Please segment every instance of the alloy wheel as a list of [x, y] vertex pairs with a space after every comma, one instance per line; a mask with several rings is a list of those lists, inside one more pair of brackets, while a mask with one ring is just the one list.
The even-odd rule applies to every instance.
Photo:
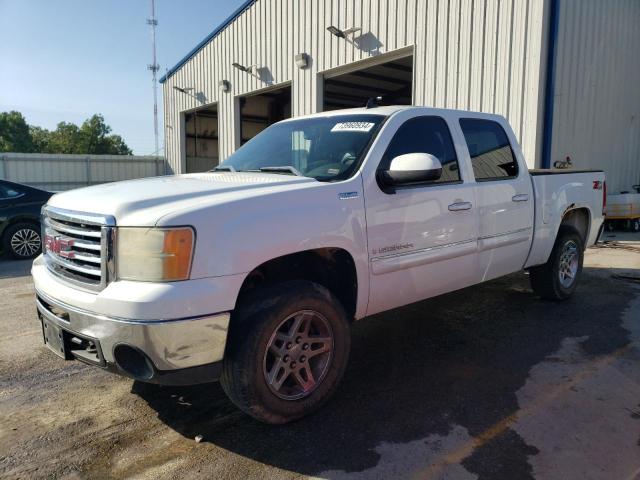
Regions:
[[318, 387], [324, 378], [330, 366], [333, 356], [334, 344], [333, 333], [330, 325], [326, 318], [318, 312], [310, 310], [303, 310], [289, 316], [279, 324], [269, 339], [263, 362], [263, 372], [265, 380], [269, 388], [275, 395], [284, 400], [297, 400], [308, 396]]
[[574, 283], [579, 267], [579, 255], [578, 246], [575, 241], [570, 240], [564, 244], [560, 257], [559, 268], [559, 278], [561, 285], [565, 288], [569, 288]]
[[15, 232], [11, 238], [10, 243], [13, 252], [22, 257], [30, 257], [36, 254], [40, 248], [41, 240], [39, 233], [32, 229], [26, 227]]

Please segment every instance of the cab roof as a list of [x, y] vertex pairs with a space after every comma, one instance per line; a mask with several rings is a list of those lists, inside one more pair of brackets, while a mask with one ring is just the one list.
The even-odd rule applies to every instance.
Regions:
[[365, 114], [372, 115], [390, 116], [400, 111], [413, 110], [420, 111], [437, 115], [441, 115], [447, 112], [457, 112], [461, 114], [490, 119], [505, 119], [501, 115], [483, 112], [479, 112], [464, 110], [435, 108], [423, 106], [401, 105], [391, 105], [389, 106], [381, 106], [369, 108], [362, 107], [319, 112], [312, 114], [294, 117], [284, 120], [284, 122], [304, 118], [329, 117], [343, 115], [361, 115]]

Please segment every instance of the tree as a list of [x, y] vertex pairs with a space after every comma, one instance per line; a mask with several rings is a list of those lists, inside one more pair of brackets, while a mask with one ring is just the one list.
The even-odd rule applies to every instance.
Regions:
[[79, 137], [80, 149], [89, 153], [102, 154], [131, 155], [132, 153], [123, 140], [119, 135], [109, 135], [112, 128], [105, 124], [103, 115], [95, 114], [84, 122], [79, 130]]
[[131, 149], [127, 146], [123, 138], [120, 135], [114, 134], [109, 136], [110, 147], [111, 154], [120, 155], [132, 155], [133, 153]]
[[2, 112], [0, 116], [0, 151], [11, 152], [25, 152], [77, 154], [97, 154], [132, 155], [131, 150], [120, 135], [110, 134], [112, 129], [106, 124], [102, 115], [96, 114], [84, 121], [80, 127], [72, 123], [66, 122], [60, 122], [52, 132], [40, 127], [28, 125], [20, 112]]
[[29, 131], [29, 127], [21, 113], [16, 111], [0, 112], [0, 151], [5, 152], [32, 152], [34, 149], [32, 138]]
[[33, 144], [33, 152], [47, 152], [51, 149], [49, 147], [50, 135], [52, 133], [47, 130], [40, 127], [34, 126], [29, 126], [29, 132], [31, 136]]
[[55, 130], [49, 132], [48, 139], [46, 146], [47, 150], [41, 153], [59, 153], [68, 154], [91, 153], [93, 152], [83, 151], [80, 142], [79, 127], [73, 123], [59, 122]]

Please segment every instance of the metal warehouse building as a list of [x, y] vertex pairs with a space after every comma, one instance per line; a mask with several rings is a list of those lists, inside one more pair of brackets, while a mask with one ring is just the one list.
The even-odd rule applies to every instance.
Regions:
[[287, 117], [363, 105], [369, 97], [383, 96], [383, 103], [421, 105], [499, 113], [509, 119], [531, 167], [548, 167], [570, 156], [574, 168], [605, 168], [610, 191], [626, 190], [640, 182], [640, 0], [255, 0], [246, 2], [163, 77], [165, 122], [165, 153], [173, 172], [180, 173], [208, 170], [270, 124]]

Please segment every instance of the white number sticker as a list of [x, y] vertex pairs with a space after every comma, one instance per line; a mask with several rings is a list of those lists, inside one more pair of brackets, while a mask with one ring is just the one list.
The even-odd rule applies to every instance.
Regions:
[[342, 122], [338, 123], [332, 127], [331, 132], [369, 132], [376, 124], [369, 122]]

